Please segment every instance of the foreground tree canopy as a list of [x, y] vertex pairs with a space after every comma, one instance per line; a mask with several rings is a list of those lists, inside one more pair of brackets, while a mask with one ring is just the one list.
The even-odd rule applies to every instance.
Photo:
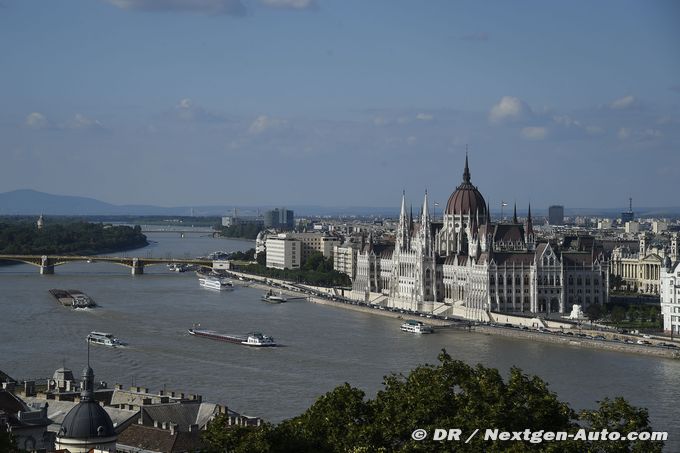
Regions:
[[[522, 452], [527, 451], [558, 452], [662, 452], [663, 442], [574, 440], [532, 443], [528, 440], [500, 441], [484, 440], [484, 430], [490, 427], [509, 432], [526, 431], [564, 431], [575, 434], [581, 427], [591, 431], [609, 430], [621, 433], [651, 431], [647, 410], [633, 407], [622, 398], [600, 401], [598, 409], [577, 413], [557, 397], [539, 377], [524, 375], [518, 367], [511, 369], [509, 378], [505, 382], [498, 370], [480, 365], [473, 367], [452, 358], [444, 350], [439, 356], [439, 365], [426, 365], [416, 368], [407, 375], [392, 375], [385, 378], [384, 387], [373, 400], [365, 398], [364, 392], [345, 384], [322, 396], [305, 413], [276, 425], [266, 424], [255, 428], [227, 427], [225, 417], [218, 417], [208, 427], [204, 437], [213, 452], [251, 453], [384, 452]], [[434, 441], [431, 434], [438, 428], [459, 428], [462, 432], [461, 441]], [[410, 435], [417, 427], [431, 433], [422, 441], [414, 441]], [[466, 445], [465, 439], [479, 428], [480, 432]]]

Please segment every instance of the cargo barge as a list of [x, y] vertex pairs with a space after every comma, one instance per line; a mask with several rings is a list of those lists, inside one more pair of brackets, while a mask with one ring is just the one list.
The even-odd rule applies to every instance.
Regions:
[[96, 304], [91, 297], [81, 291], [72, 289], [62, 290], [64, 289], [50, 289], [49, 292], [55, 299], [63, 305], [75, 308], [89, 308], [96, 307]]
[[190, 335], [202, 337], [220, 341], [248, 346], [259, 347], [270, 347], [277, 346], [273, 338], [258, 332], [250, 333], [246, 335], [230, 335], [216, 332], [211, 330], [195, 329], [189, 329], [188, 331]]

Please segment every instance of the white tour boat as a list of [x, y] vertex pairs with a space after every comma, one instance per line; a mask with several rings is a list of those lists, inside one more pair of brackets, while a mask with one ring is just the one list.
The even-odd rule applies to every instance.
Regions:
[[93, 331], [88, 335], [86, 339], [88, 343], [97, 344], [113, 347], [122, 346], [123, 344], [120, 340], [109, 333]]
[[407, 332], [425, 334], [433, 333], [434, 329], [429, 325], [419, 321], [413, 320], [409, 320], [401, 325], [401, 330]]
[[233, 289], [233, 283], [221, 279], [216, 277], [204, 276], [199, 277], [199, 282], [200, 286], [211, 289], [218, 290], [228, 290]]

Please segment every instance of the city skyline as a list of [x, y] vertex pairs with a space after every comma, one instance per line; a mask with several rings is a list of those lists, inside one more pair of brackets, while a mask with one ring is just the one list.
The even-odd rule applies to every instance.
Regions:
[[393, 206], [404, 189], [414, 201], [426, 190], [441, 204], [460, 180], [467, 145], [473, 181], [495, 206], [503, 200], [522, 208], [555, 204], [585, 208], [625, 206], [630, 195], [637, 206], [676, 206], [677, 178], [672, 169], [680, 167], [678, 102], [680, 94], [680, 32], [675, 29], [680, 10], [673, 2], [539, 3], [477, 5], [473, 3], [341, 2], [302, 0], [215, 0], [162, 2], [151, 0], [74, 1], [61, 4], [5, 0], [0, 5], [0, 45], [6, 58], [0, 84], [3, 101], [0, 110], [0, 192], [29, 188], [50, 193], [90, 197], [115, 204]]

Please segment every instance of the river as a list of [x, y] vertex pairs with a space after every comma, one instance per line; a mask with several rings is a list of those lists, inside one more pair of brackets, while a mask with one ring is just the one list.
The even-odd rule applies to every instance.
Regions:
[[[632, 403], [649, 409], [654, 430], [669, 431], [668, 451], [680, 451], [680, 385], [680, 361], [515, 339], [455, 330], [422, 336], [407, 335], [399, 330], [399, 320], [296, 300], [276, 305], [260, 302], [261, 290], [243, 287], [223, 293], [200, 288], [194, 273], [172, 274], [163, 266], [146, 267], [144, 275], [131, 276], [129, 268], [107, 263], [75, 263], [57, 266], [54, 275], [40, 276], [37, 268], [29, 265], [0, 266], [0, 370], [18, 379], [50, 377], [63, 363], [78, 375], [86, 362], [85, 336], [92, 330], [109, 331], [130, 344], [125, 348], [91, 347], [91, 361], [97, 380], [144, 387], [202, 394], [205, 400], [225, 404], [237, 412], [261, 417], [275, 422], [302, 413], [317, 397], [346, 381], [373, 396], [381, 388], [383, 376], [392, 372], [405, 372], [422, 363], [435, 363], [438, 352], [444, 347], [456, 359], [501, 369], [505, 374], [514, 365], [547, 381], [560, 398], [569, 402], [574, 409], [593, 408], [603, 397], [623, 396]], [[119, 255], [185, 258], [218, 250], [233, 251], [254, 247], [251, 241], [207, 237], [200, 234], [150, 233], [151, 246]], [[274, 337], [284, 348], [254, 349], [187, 336], [187, 331], [193, 323], [223, 332], [243, 334], [256, 329]], [[72, 310], [58, 304], [47, 291], [51, 288], [81, 289], [95, 299], [100, 307], [89, 310]]]

